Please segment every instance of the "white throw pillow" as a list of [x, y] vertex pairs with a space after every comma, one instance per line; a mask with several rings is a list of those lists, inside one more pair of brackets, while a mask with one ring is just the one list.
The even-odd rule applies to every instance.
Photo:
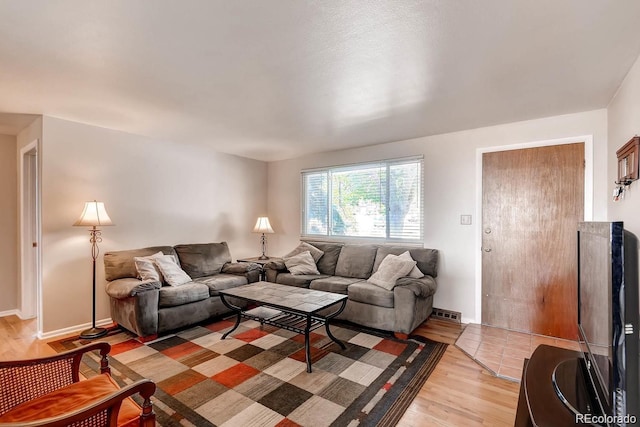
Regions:
[[381, 263], [378, 269], [368, 280], [369, 282], [388, 290], [392, 290], [395, 286], [398, 279], [407, 275], [412, 269], [416, 265], [416, 261], [403, 259], [398, 256], [389, 254], [385, 257]]
[[310, 251], [305, 251], [292, 257], [284, 259], [285, 265], [289, 271], [292, 275], [315, 274], [319, 274], [319, 272]]
[[[416, 264], [407, 276], [413, 278], [422, 278], [425, 274], [419, 269]], [[400, 255], [398, 256], [402, 259], [403, 259], [410, 261], [414, 261], [409, 252], [410, 251], [406, 251]]]
[[160, 257], [165, 255], [160, 251], [152, 255], [143, 257], [133, 257], [138, 276], [139, 279], [144, 280], [162, 281], [162, 275], [160, 271], [154, 263], [153, 260]]
[[175, 261], [174, 257], [170, 255], [165, 255], [154, 259], [154, 263], [157, 265], [165, 280], [170, 286], [178, 286], [192, 281], [191, 277], [183, 270], [178, 265]]

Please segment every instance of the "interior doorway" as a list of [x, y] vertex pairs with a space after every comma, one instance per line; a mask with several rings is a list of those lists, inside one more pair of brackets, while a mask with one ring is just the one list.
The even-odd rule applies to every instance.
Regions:
[[20, 317], [25, 319], [38, 317], [38, 333], [41, 332], [40, 299], [41, 268], [40, 231], [40, 183], [38, 155], [38, 140], [36, 140], [21, 149], [20, 154], [20, 192], [21, 196], [20, 205], [20, 248], [21, 270], [20, 303]]
[[575, 232], [577, 223], [585, 218], [585, 143], [572, 143], [483, 153], [482, 158], [482, 276], [481, 303], [482, 323], [507, 329], [574, 340], [577, 336], [576, 265]]

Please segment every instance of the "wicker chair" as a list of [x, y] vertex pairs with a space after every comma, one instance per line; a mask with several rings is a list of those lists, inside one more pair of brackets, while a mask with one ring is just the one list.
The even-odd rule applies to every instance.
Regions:
[[[155, 383], [149, 379], [141, 380], [122, 388], [117, 385], [111, 376], [107, 356], [111, 348], [110, 344], [103, 342], [97, 342], [49, 357], [18, 361], [0, 361], [0, 427], [29, 426], [134, 426], [146, 427], [155, 426], [155, 415], [150, 398], [155, 392]], [[82, 357], [87, 351], [100, 351], [100, 374], [80, 381], [79, 368]], [[142, 408], [130, 397], [138, 392], [143, 400]]]

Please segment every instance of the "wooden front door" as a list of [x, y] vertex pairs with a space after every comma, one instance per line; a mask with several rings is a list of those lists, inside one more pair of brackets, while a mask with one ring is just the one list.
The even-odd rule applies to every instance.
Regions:
[[487, 153], [483, 154], [482, 271], [482, 324], [575, 340], [577, 336], [577, 264], [576, 237], [577, 223], [584, 219], [584, 143], [578, 143]]

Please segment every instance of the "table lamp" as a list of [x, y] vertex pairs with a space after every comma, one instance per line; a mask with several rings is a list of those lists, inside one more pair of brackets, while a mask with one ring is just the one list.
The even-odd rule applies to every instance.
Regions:
[[262, 255], [257, 259], [264, 260], [269, 259], [269, 257], [265, 255], [266, 249], [266, 238], [265, 233], [274, 233], [269, 221], [268, 217], [259, 217], [253, 230], [253, 232], [258, 233], [262, 233], [261, 237], [261, 241]]

